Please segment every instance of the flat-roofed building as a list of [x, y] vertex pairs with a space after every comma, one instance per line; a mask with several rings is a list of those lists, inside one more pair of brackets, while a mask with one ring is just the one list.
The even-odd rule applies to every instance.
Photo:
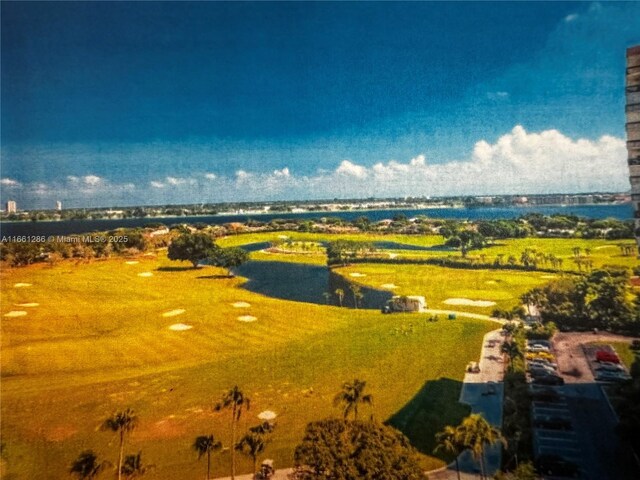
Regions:
[[627, 62], [625, 95], [626, 93], [626, 127], [628, 158], [628, 162], [630, 174], [631, 192], [631, 197], [635, 213], [635, 222], [636, 240], [640, 251], [640, 44], [627, 49], [626, 56]]
[[17, 205], [15, 201], [10, 200], [6, 202], [6, 212], [7, 214], [16, 213], [17, 211]]

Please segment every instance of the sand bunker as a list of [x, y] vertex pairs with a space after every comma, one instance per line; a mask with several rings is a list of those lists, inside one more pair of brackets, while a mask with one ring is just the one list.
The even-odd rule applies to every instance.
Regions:
[[473, 300], [461, 298], [451, 298], [444, 301], [443, 303], [449, 305], [460, 305], [478, 307], [488, 307], [492, 306], [496, 304], [496, 302], [483, 300]]
[[138, 276], [141, 277], [151, 277], [154, 275], [150, 272], [141, 272], [143, 273], [138, 273]]
[[388, 255], [390, 259], [393, 259], [397, 257], [399, 255], [395, 253], [389, 253]]
[[251, 305], [248, 303], [243, 301], [240, 301], [232, 303], [232, 306], [236, 308], [249, 308]]
[[357, 273], [359, 272], [356, 272], [348, 274], [352, 277], [365, 277], [366, 275], [367, 274]]
[[31, 283], [16, 283], [15, 285], [14, 283], [14, 288], [21, 288], [33, 286], [32, 285]]
[[387, 289], [394, 289], [398, 288], [398, 286], [392, 283], [384, 283], [386, 284], [382, 284], [381, 287]]
[[175, 331], [182, 331], [189, 330], [193, 328], [192, 326], [181, 323], [177, 323], [179, 324], [174, 324], [168, 327], [170, 330]]
[[558, 277], [555, 275], [542, 275], [541, 278], [544, 279], [554, 279]]
[[274, 412], [269, 410], [264, 410], [266, 411], [263, 411], [259, 414], [257, 416], [259, 419], [267, 421], [274, 420], [277, 416], [278, 415]]
[[39, 305], [39, 303], [21, 303], [19, 304], [15, 304], [16, 306], [23, 307], [31, 308], [34, 307], [38, 307]]
[[163, 317], [171, 317], [183, 314], [186, 311], [183, 309], [177, 309], [169, 311], [168, 311], [162, 314]]
[[125, 263], [128, 265], [135, 265], [139, 263], [139, 261], [126, 261]]
[[493, 280], [489, 280], [489, 281], [484, 282], [487, 284], [496, 284], [497, 282]]
[[290, 238], [286, 235], [278, 235], [278, 238], [281, 239], [287, 239]]
[[28, 312], [24, 311], [11, 311], [3, 315], [6, 317], [17, 317], [26, 316]]
[[238, 319], [239, 321], [246, 322], [252, 322], [257, 320], [257, 317], [256, 317], [249, 315], [245, 315], [243, 316], [239, 316]]

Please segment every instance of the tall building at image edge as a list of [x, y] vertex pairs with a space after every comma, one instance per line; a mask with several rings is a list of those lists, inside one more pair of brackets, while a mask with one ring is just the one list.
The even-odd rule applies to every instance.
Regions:
[[630, 174], [631, 192], [631, 196], [634, 207], [635, 223], [635, 233], [639, 254], [640, 252], [640, 44], [627, 49], [626, 56], [627, 61], [626, 78], [626, 127], [628, 158], [628, 162]]

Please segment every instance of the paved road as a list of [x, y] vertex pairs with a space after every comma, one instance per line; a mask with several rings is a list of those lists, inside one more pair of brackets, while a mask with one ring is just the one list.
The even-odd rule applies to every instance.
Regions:
[[[466, 373], [459, 401], [471, 406], [472, 413], [480, 413], [491, 424], [501, 428], [502, 424], [502, 407], [504, 391], [502, 381], [504, 373], [504, 366], [500, 349], [503, 338], [500, 330], [495, 330], [486, 334], [484, 338], [479, 365], [480, 373]], [[479, 479], [480, 463], [474, 459], [468, 451], [459, 456], [458, 460], [461, 472], [461, 480]], [[501, 446], [497, 445], [487, 449], [485, 453], [485, 468], [487, 473], [492, 475], [500, 468], [501, 460]], [[457, 480], [455, 461], [446, 468], [435, 471], [429, 473], [429, 480]], [[495, 394], [488, 394], [488, 382], [494, 382]]]

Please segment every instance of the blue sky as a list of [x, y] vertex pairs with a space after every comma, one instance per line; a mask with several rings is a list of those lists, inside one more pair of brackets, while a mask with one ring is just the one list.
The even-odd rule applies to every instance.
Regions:
[[[484, 2], [398, 3], [2, 2], [1, 115], [1, 200], [17, 199], [22, 208], [51, 207], [58, 198], [67, 206], [178, 203], [238, 200], [500, 193], [629, 189], [624, 169], [624, 48], [640, 42], [640, 3]], [[598, 168], [575, 174], [585, 160]]]

